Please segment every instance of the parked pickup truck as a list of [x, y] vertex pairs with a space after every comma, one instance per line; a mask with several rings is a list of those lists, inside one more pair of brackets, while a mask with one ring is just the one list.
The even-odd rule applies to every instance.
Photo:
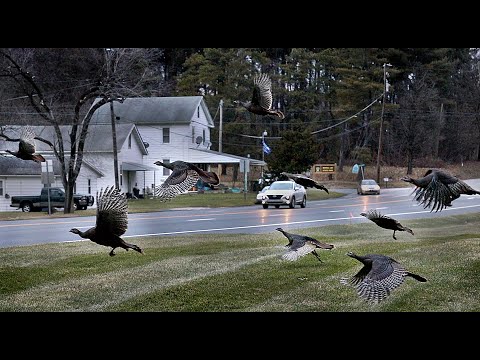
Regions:
[[[39, 211], [43, 208], [48, 208], [48, 197], [47, 188], [42, 188], [40, 196], [11, 196], [11, 203], [10, 207], [21, 208], [23, 212]], [[52, 208], [63, 208], [65, 200], [65, 193], [62, 188], [52, 187], [50, 190], [50, 204]], [[74, 194], [74, 209], [85, 210], [94, 203], [94, 197], [91, 195], [86, 195]]]

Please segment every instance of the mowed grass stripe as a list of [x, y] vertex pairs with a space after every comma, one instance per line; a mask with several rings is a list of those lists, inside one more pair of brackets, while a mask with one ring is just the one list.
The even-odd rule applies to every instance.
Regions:
[[78, 277], [122, 270], [144, 265], [159, 260], [176, 257], [198, 255], [206, 255], [219, 252], [219, 251], [250, 248], [265, 246], [269, 244], [263, 237], [254, 238], [249, 242], [241, 242], [235, 241], [233, 236], [217, 239], [210, 235], [200, 240], [194, 237], [169, 239], [164, 238], [160, 240], [155, 237], [141, 239], [135, 243], [140, 245], [145, 251], [145, 257], [132, 251], [127, 252], [121, 248], [116, 250], [117, 255], [112, 258], [108, 255], [109, 248], [97, 245], [90, 241], [76, 243], [39, 245], [28, 247], [9, 248], [1, 251], [0, 262], [0, 295], [7, 294], [52, 282], [73, 280]]
[[146, 265], [89, 275], [63, 281], [53, 282], [34, 287], [5, 296], [0, 299], [0, 309], [4, 311], [103, 311], [107, 307], [126, 301], [130, 298], [154, 291], [165, 286], [169, 286], [226, 271], [235, 271], [240, 267], [253, 262], [261, 261], [263, 258], [277, 256], [278, 250], [270, 247], [255, 249], [240, 249], [232, 251], [224, 251], [208, 255], [182, 256], [171, 257], [164, 260], [151, 262]]
[[[273, 311], [365, 311], [373, 310], [359, 300], [353, 290], [340, 284], [340, 277], [353, 275], [361, 268], [360, 264], [345, 256], [347, 245], [338, 243], [337, 251], [318, 251], [324, 263], [319, 263], [315, 257], [309, 255], [297, 262], [286, 262], [277, 257], [243, 267], [235, 272], [222, 273], [166, 289], [162, 289], [153, 293], [133, 299], [121, 305], [110, 308], [110, 311]], [[372, 248], [378, 249], [387, 254], [392, 254], [391, 243], [369, 243]], [[354, 306], [346, 309], [340, 304], [353, 302]], [[407, 247], [410, 245], [405, 243], [396, 247]], [[373, 252], [367, 247], [363, 246], [362, 250]], [[342, 301], [338, 301], [338, 296], [342, 296]], [[356, 249], [350, 245], [349, 249]]]
[[[128, 240], [146, 249], [146, 256], [118, 249], [116, 258], [109, 258], [107, 248], [90, 242], [41, 245], [0, 249], [0, 311], [479, 311], [480, 290], [477, 279], [480, 268], [480, 236], [478, 232], [480, 221], [478, 213], [443, 218], [401, 221], [405, 225], [413, 228], [415, 236], [402, 232], [397, 232], [398, 241], [391, 238], [392, 231], [382, 229], [369, 222], [351, 225], [337, 225], [287, 230], [296, 233], [307, 235], [335, 245], [332, 251], [317, 250], [324, 263], [319, 263], [311, 254], [293, 263], [280, 260], [287, 239], [276, 231], [263, 234], [207, 234], [176, 237], [154, 237]], [[367, 305], [357, 296], [353, 288], [340, 284], [340, 278], [353, 275], [360, 270], [362, 264], [344, 255], [349, 250], [359, 254], [380, 253], [391, 256], [406, 266], [408, 270], [426, 277], [429, 282], [421, 283], [409, 278], [383, 303], [373, 306]]]

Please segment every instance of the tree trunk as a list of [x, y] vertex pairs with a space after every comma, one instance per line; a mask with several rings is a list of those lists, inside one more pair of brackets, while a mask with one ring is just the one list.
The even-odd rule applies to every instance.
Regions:
[[66, 196], [64, 212], [66, 214], [75, 212], [74, 211], [73, 206], [74, 182], [69, 179], [66, 186], [65, 191]]
[[407, 154], [407, 175], [411, 175], [413, 171], [413, 155], [411, 151], [408, 151]]

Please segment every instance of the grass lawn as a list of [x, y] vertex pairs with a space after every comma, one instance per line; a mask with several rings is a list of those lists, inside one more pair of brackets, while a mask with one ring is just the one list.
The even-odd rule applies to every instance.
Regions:
[[[254, 204], [257, 193], [247, 193], [246, 200], [243, 193], [207, 193], [202, 194], [192, 193], [181, 195], [167, 202], [162, 202], [156, 199], [129, 199], [129, 213], [136, 213], [158, 211], [175, 208], [190, 207], [222, 207], [245, 206], [260, 206]], [[79, 210], [72, 214], [63, 214], [63, 210], [50, 215], [46, 212], [36, 212], [24, 213], [20, 210], [5, 212], [0, 212], [0, 220], [18, 220], [42, 218], [50, 218], [80, 216], [91, 216], [96, 214], [96, 209], [89, 209], [85, 210]], [[307, 189], [307, 193], [308, 201], [329, 199], [344, 196], [344, 194], [332, 191], [328, 194], [322, 190], [316, 189]]]
[[[128, 241], [141, 246], [145, 252], [144, 256], [132, 251], [118, 249], [115, 257], [108, 257], [109, 249], [89, 241], [40, 245], [0, 249], [0, 311], [55, 311], [143, 312], [148, 311], [183, 312], [385, 312], [480, 312], [480, 284], [478, 277], [480, 270], [480, 220], [478, 213], [434, 219], [405, 220], [401, 223], [415, 230], [415, 236], [402, 232], [397, 233], [398, 240], [392, 240], [392, 231], [382, 229], [370, 222], [351, 225], [336, 225], [301, 229], [287, 228], [290, 232], [308, 235], [336, 246], [333, 250], [317, 250], [323, 263], [310, 254], [295, 262], [283, 261], [280, 257], [287, 242], [285, 237], [277, 231], [261, 234], [212, 234], [166, 237], [129, 238]], [[350, 250], [360, 255], [378, 253], [393, 257], [410, 271], [429, 279], [425, 284], [408, 278], [381, 304], [369, 305], [359, 298], [353, 288], [340, 284], [340, 278], [352, 276], [362, 268], [361, 263], [345, 255]]]

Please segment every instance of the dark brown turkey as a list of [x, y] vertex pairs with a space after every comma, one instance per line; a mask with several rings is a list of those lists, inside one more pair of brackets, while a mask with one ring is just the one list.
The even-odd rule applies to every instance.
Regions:
[[35, 139], [39, 140], [46, 143], [52, 147], [54, 145], [49, 141], [44, 139], [36, 136], [33, 130], [30, 126], [24, 126], [19, 139], [13, 139], [1, 133], [0, 136], [5, 138], [7, 142], [8, 141], [15, 142], [19, 142], [19, 146], [18, 151], [13, 151], [7, 150], [5, 151], [23, 160], [31, 160], [37, 162], [46, 162], [45, 158], [40, 154], [36, 153], [36, 148]]
[[290, 241], [286, 246], [288, 250], [282, 257], [283, 259], [291, 261], [295, 261], [304, 256], [310, 253], [314, 255], [321, 263], [322, 261], [314, 249], [318, 248], [325, 249], [330, 249], [334, 248], [334, 245], [324, 243], [317, 240], [311, 237], [295, 234], [290, 233], [285, 231], [280, 227], [276, 229], [276, 230], [282, 233]]
[[199, 179], [200, 179], [211, 187], [219, 184], [219, 179], [216, 173], [205, 171], [190, 163], [182, 161], [175, 161], [171, 163], [164, 163], [160, 161], [156, 161], [154, 164], [165, 167], [173, 171], [172, 172], [163, 183], [155, 188], [155, 196], [159, 198], [162, 201], [170, 200], [178, 195], [187, 191], [195, 185]]
[[480, 194], [480, 192], [474, 189], [464, 182], [456, 177], [444, 171], [436, 169], [430, 169], [425, 173], [424, 177], [418, 179], [414, 179], [408, 176], [401, 178], [401, 180], [414, 184], [416, 187], [413, 193], [415, 194], [414, 199], [425, 208], [431, 208], [431, 212], [435, 210], [437, 212], [442, 210], [447, 207], [452, 206], [451, 202], [460, 197], [461, 194], [471, 195]]
[[252, 100], [248, 102], [234, 101], [235, 104], [238, 104], [244, 107], [250, 112], [259, 115], [273, 115], [279, 117], [280, 119], [284, 119], [284, 114], [279, 110], [272, 109], [273, 98], [271, 88], [271, 80], [267, 74], [261, 74], [254, 77], [254, 83]]
[[402, 265], [392, 258], [384, 255], [374, 254], [368, 254], [364, 256], [357, 255], [352, 252], [348, 252], [347, 255], [361, 262], [364, 266], [357, 274], [350, 278], [343, 278], [339, 281], [343, 284], [355, 287], [358, 295], [369, 303], [378, 303], [388, 297], [393, 290], [403, 283], [406, 277], [411, 277], [420, 282], [426, 282], [427, 280], [421, 276], [407, 271]]
[[88, 239], [100, 245], [113, 247], [109, 255], [114, 256], [114, 251], [118, 246], [127, 250], [132, 249], [143, 254], [143, 250], [136, 245], [125, 242], [120, 236], [126, 232], [128, 225], [128, 205], [126, 197], [116, 188], [113, 186], [100, 191], [100, 196], [97, 191], [96, 199], [97, 203], [96, 226], [84, 232], [74, 228], [69, 231], [76, 234], [83, 238]]
[[295, 174], [284, 172], [282, 172], [281, 175], [284, 175], [298, 184], [303, 186], [306, 188], [315, 188], [323, 190], [327, 193], [329, 193], [328, 189], [326, 187], [312, 179], [304, 175], [300, 174]]
[[377, 224], [380, 227], [387, 229], [393, 230], [393, 237], [396, 241], [395, 232], [398, 231], [406, 231], [413, 235], [415, 234], [411, 229], [402, 225], [396, 220], [390, 217], [383, 215], [375, 210], [371, 210], [366, 213], [360, 213], [361, 216], [363, 216]]

